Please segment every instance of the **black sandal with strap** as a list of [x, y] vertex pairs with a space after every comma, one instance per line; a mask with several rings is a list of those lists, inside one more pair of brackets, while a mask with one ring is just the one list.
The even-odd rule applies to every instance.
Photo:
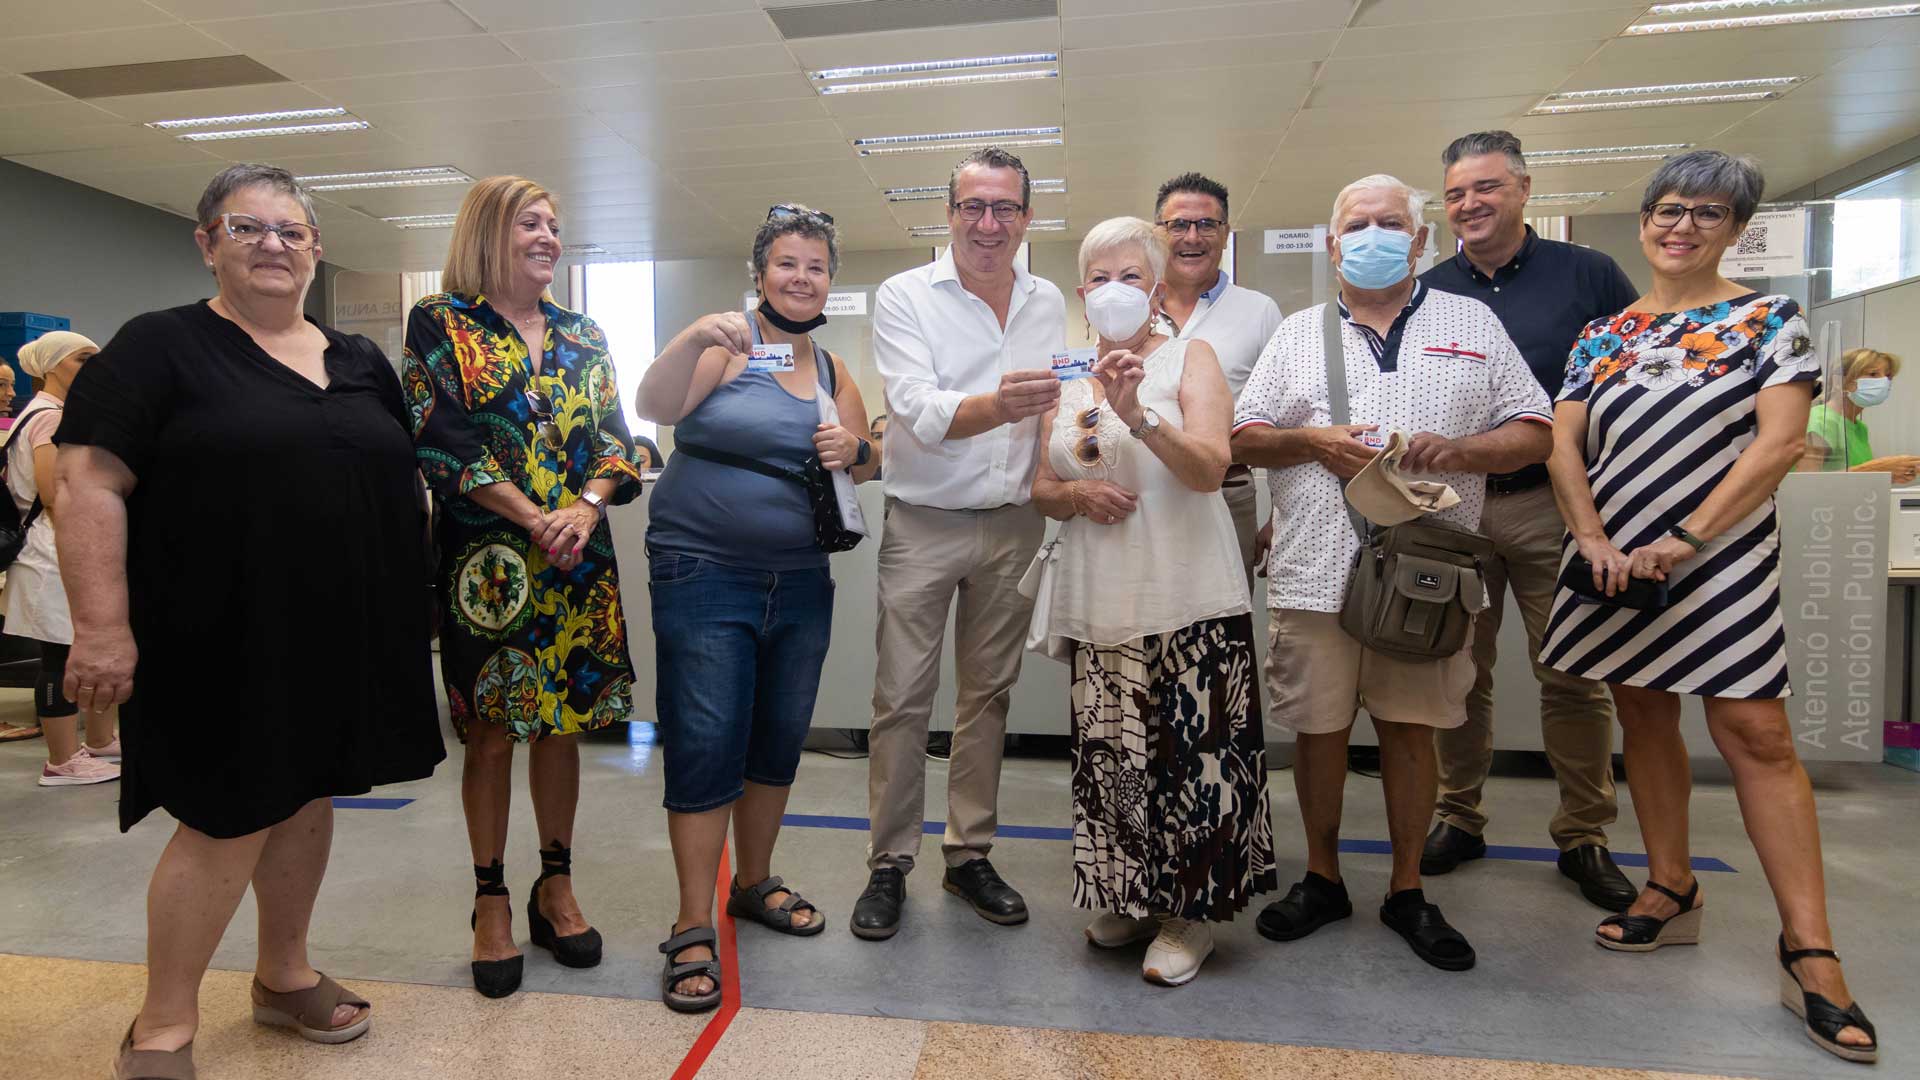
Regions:
[[[1843, 1009], [1822, 995], [1805, 990], [1792, 968], [1793, 963], [1812, 958], [1840, 959], [1835, 950], [1822, 948], [1788, 950], [1783, 932], [1778, 943], [1778, 955], [1782, 966], [1781, 1003], [1805, 1022], [1806, 1035], [1817, 1045], [1838, 1057], [1851, 1062], [1870, 1064], [1877, 1062], [1877, 1032], [1856, 1000]], [[1871, 1042], [1866, 1046], [1851, 1046], [1837, 1040], [1840, 1032], [1847, 1027], [1855, 1027], [1866, 1033]]]
[[1596, 941], [1600, 946], [1614, 951], [1631, 952], [1650, 952], [1667, 945], [1699, 944], [1704, 908], [1698, 903], [1699, 883], [1697, 877], [1688, 892], [1683, 895], [1649, 879], [1646, 887], [1663, 894], [1675, 902], [1681, 908], [1675, 915], [1665, 918], [1647, 915], [1616, 914], [1602, 920], [1599, 927], [1616, 926], [1622, 928], [1622, 937], [1614, 939], [1596, 931]]
[[[662, 1001], [673, 1011], [691, 1013], [709, 1010], [720, 1004], [722, 996], [722, 968], [717, 956], [717, 938], [714, 928], [695, 926], [675, 934], [659, 946], [659, 951], [667, 957], [661, 978]], [[676, 988], [683, 980], [704, 975], [712, 981], [714, 989], [704, 994], [681, 993]], [[712, 959], [680, 963], [675, 959], [681, 951], [703, 945], [716, 953]]]
[[[475, 960], [470, 963], [475, 990], [490, 998], [501, 998], [513, 994], [521, 985], [525, 957], [517, 955], [502, 960]], [[482, 896], [497, 896], [506, 897], [510, 894], [504, 883], [504, 871], [502, 861], [495, 859], [490, 866], [473, 866], [476, 883], [476, 900]], [[477, 903], [469, 926], [477, 930]]]
[[1304, 878], [1293, 886], [1283, 899], [1268, 904], [1256, 918], [1256, 930], [1263, 936], [1275, 941], [1291, 941], [1307, 936], [1325, 925], [1352, 916], [1352, 907], [1343, 883], [1337, 883], [1309, 871]]
[[592, 927], [578, 934], [559, 937], [553, 925], [539, 910], [540, 886], [551, 877], [570, 876], [571, 849], [556, 845], [542, 849], [540, 853], [543, 869], [530, 891], [527, 909], [532, 944], [550, 950], [559, 963], [570, 968], [592, 968], [601, 962], [603, 951], [602, 935]]
[[[772, 876], [752, 887], [742, 887], [736, 878], [731, 884], [727, 912], [734, 917], [757, 922], [776, 931], [795, 936], [811, 936], [823, 931], [826, 925], [817, 908], [794, 891], [784, 886], [782, 877]], [[793, 925], [793, 914], [801, 909], [813, 915], [807, 924], [800, 926]], [[777, 906], [769, 907], [766, 902], [768, 895], [784, 891], [788, 895]]]
[[1465, 937], [1447, 922], [1437, 906], [1425, 901], [1423, 889], [1401, 890], [1387, 897], [1380, 910], [1380, 921], [1401, 936], [1417, 956], [1437, 969], [1456, 972], [1468, 970], [1476, 964], [1477, 955]]

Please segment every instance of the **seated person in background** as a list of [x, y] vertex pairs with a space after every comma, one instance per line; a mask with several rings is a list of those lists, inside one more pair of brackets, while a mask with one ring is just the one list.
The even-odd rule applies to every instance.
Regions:
[[637, 434], [634, 438], [638, 465], [643, 471], [664, 469], [664, 457], [657, 444], [651, 439]]
[[1901, 362], [1897, 356], [1869, 348], [1858, 348], [1843, 353], [1841, 369], [1842, 386], [1828, 391], [1824, 400], [1810, 408], [1806, 453], [1799, 467], [1804, 471], [1890, 472], [1894, 487], [1913, 484], [1920, 469], [1920, 455], [1902, 454], [1874, 457], [1867, 427], [1861, 416], [1864, 410], [1888, 401], [1893, 378], [1899, 374]]

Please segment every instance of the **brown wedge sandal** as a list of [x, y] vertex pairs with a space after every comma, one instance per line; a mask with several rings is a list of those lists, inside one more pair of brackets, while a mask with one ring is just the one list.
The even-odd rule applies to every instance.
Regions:
[[[365, 1034], [371, 1026], [371, 1007], [369, 1002], [355, 995], [322, 973], [316, 986], [303, 990], [279, 993], [266, 989], [256, 975], [251, 990], [254, 1020], [264, 1025], [293, 1028], [305, 1040], [325, 1044], [339, 1044], [351, 1041]], [[332, 1027], [332, 1014], [342, 1003], [367, 1010], [357, 1021], [340, 1028]]]
[[112, 1073], [113, 1080], [198, 1080], [192, 1056], [192, 1043], [174, 1051], [134, 1050], [133, 1045], [134, 1024], [130, 1023], [128, 1030], [117, 1052]]

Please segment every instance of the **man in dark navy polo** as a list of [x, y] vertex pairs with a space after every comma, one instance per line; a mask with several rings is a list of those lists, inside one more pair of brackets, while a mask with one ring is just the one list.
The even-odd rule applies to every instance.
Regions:
[[[1443, 152], [1445, 215], [1462, 249], [1421, 276], [1430, 289], [1473, 297], [1492, 308], [1549, 396], [1558, 395], [1571, 346], [1587, 322], [1628, 308], [1639, 294], [1615, 260], [1597, 251], [1539, 237], [1523, 218], [1532, 184], [1518, 139], [1504, 130], [1464, 135]], [[1506, 586], [1511, 586], [1526, 626], [1530, 658], [1538, 656], [1558, 575], [1564, 530], [1544, 464], [1489, 478], [1481, 530], [1496, 543], [1496, 560], [1484, 573], [1494, 603], [1477, 618], [1473, 653], [1477, 671], [1464, 726], [1435, 731], [1440, 780], [1436, 822], [1423, 849], [1421, 873], [1440, 874], [1486, 853], [1482, 796], [1493, 753], [1493, 668]], [[1613, 712], [1604, 686], [1535, 664], [1544, 746], [1560, 787], [1560, 806], [1549, 826], [1561, 873], [1576, 882], [1585, 898], [1603, 908], [1624, 912], [1637, 895], [1609, 854], [1604, 828], [1618, 817], [1611, 770]]]

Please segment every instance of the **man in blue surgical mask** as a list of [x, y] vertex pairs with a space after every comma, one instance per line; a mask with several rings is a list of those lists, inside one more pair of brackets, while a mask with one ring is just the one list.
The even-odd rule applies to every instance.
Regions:
[[[1343, 490], [1395, 432], [1409, 440], [1400, 472], [1450, 485], [1460, 500], [1432, 516], [1469, 531], [1480, 524], [1486, 476], [1546, 460], [1551, 448], [1551, 403], [1491, 309], [1477, 300], [1429, 290], [1411, 275], [1429, 237], [1421, 218], [1423, 195], [1392, 176], [1373, 175], [1351, 183], [1336, 197], [1329, 233], [1329, 257], [1336, 273], [1339, 355], [1327, 356], [1323, 304], [1288, 317], [1265, 348], [1239, 400], [1232, 443], [1236, 460], [1267, 469], [1274, 511], [1268, 569], [1269, 646], [1265, 672], [1273, 717], [1297, 737], [1294, 778], [1307, 840], [1307, 874], [1283, 899], [1266, 907], [1255, 924], [1264, 936], [1287, 942], [1353, 913], [1337, 855], [1349, 737], [1358, 709], [1367, 709], [1379, 742], [1393, 863], [1391, 881], [1378, 915], [1421, 959], [1442, 970], [1463, 971], [1475, 964], [1474, 949], [1423, 894], [1418, 863], [1437, 787], [1433, 731], [1462, 725], [1475, 671], [1469, 646], [1444, 659], [1412, 662], [1367, 649], [1340, 627], [1339, 614], [1360, 541]], [[1328, 363], [1342, 365], [1349, 415], [1336, 424], [1329, 397]]]

